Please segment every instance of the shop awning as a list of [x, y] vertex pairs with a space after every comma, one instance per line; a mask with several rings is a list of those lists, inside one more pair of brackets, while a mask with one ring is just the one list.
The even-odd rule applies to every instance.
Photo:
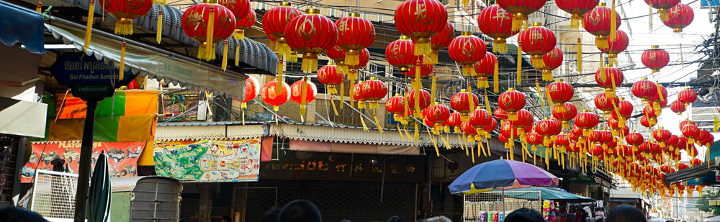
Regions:
[[[669, 173], [664, 176], [663, 182], [666, 184], [691, 180], [701, 177], [705, 176], [716, 171], [716, 167], [715, 162], [718, 160], [712, 160], [708, 163], [704, 163], [703, 164], [684, 169], [675, 172]], [[720, 158], [719, 156], [715, 158]], [[709, 168], [708, 164], [711, 166]]]
[[[148, 75], [154, 78], [163, 79], [167, 82], [178, 83], [194, 88], [211, 91], [237, 98], [242, 98], [244, 91], [244, 82], [246, 75], [231, 71], [223, 71], [214, 66], [198, 62], [197, 60], [188, 59], [181, 55], [159, 49], [133, 41], [127, 40], [125, 67], [144, 76]], [[111, 34], [95, 30], [87, 53], [107, 62], [114, 62], [117, 66], [120, 59], [120, 48], [121, 42]], [[52, 33], [55, 38], [61, 38], [65, 43], [74, 45], [78, 49], [82, 49], [84, 42], [85, 26], [79, 26], [69, 22], [55, 22], [44, 25]]]
[[[579, 202], [590, 202], [594, 201], [593, 199], [586, 197], [574, 194], [564, 191], [556, 190], [552, 188], [540, 187], [532, 187], [528, 188], [523, 188], [507, 190], [513, 192], [506, 192], [504, 196], [509, 197], [524, 199], [533, 199], [554, 200], [558, 201]], [[495, 190], [488, 193], [501, 194], [501, 191]]]
[[42, 14], [9, 3], [4, 1], [0, 1], [0, 31], [0, 40], [4, 45], [11, 46], [20, 43], [29, 51], [33, 53], [41, 54], [45, 52], [44, 43], [44, 20]]

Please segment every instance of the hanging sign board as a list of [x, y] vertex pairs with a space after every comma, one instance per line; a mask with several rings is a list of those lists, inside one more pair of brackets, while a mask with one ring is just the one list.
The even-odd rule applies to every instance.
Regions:
[[702, 8], [717, 7], [719, 5], [720, 1], [720, 0], [701, 0], [701, 6]]
[[103, 99], [101, 98], [112, 96], [114, 89], [127, 84], [135, 78], [129, 68], [125, 70], [124, 78], [121, 82], [118, 75], [119, 71], [112, 63], [107, 63], [92, 56], [87, 56], [81, 52], [75, 53], [65, 53], [58, 57], [56, 61], [51, 67], [51, 72], [56, 79], [62, 84], [71, 88], [74, 95], [86, 100], [91, 99]]

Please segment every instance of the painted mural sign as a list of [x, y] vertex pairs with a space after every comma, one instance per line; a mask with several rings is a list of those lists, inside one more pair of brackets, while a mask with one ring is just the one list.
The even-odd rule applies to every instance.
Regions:
[[208, 140], [188, 142], [160, 142], [155, 144], [154, 151], [155, 168], [157, 175], [171, 177], [183, 180], [190, 180], [200, 182], [249, 182], [258, 180], [260, 168], [260, 157], [261, 147], [260, 138], [255, 139], [219, 141], [221, 140]]
[[[36, 169], [45, 170], [53, 170], [53, 164], [60, 164], [65, 172], [76, 174], [78, 173], [81, 142], [77, 141], [68, 141], [66, 142], [38, 142], [32, 144], [32, 153], [27, 164], [22, 168], [21, 175], [21, 183], [31, 183]], [[108, 162], [111, 177], [128, 177], [137, 176], [137, 161], [143, 149], [147, 144], [144, 142], [93, 142], [92, 166], [100, 153], [103, 151], [108, 154]]]

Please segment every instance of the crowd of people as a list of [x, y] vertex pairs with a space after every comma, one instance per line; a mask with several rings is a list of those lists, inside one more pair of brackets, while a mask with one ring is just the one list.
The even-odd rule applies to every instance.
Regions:
[[[285, 205], [281, 210], [270, 210], [263, 219], [262, 222], [322, 222], [322, 217], [320, 211], [315, 204], [307, 200], [295, 200]], [[621, 205], [614, 208], [608, 215], [604, 222], [643, 222], [647, 221], [643, 213], [637, 208], [627, 205]], [[9, 207], [0, 209], [0, 222], [47, 222], [37, 213], [20, 208]], [[512, 212], [505, 217], [504, 222], [545, 222], [541, 213], [535, 210], [526, 208], [522, 208]], [[423, 222], [452, 222], [446, 217], [441, 216], [419, 220]], [[389, 222], [399, 222], [403, 221], [400, 217], [394, 216], [386, 220]], [[340, 222], [351, 222], [345, 219]]]
[[[322, 217], [319, 209], [311, 202], [307, 200], [296, 200], [289, 203], [281, 209], [270, 211], [262, 221], [265, 222], [322, 222]], [[605, 222], [643, 222], [648, 221], [640, 210], [634, 207], [627, 205], [621, 205], [614, 208], [605, 219]], [[510, 213], [504, 218], [504, 222], [545, 222], [541, 213], [535, 210], [526, 208], [521, 208]], [[450, 222], [451, 220], [446, 217], [441, 216], [419, 220], [422, 222]], [[386, 221], [389, 222], [402, 222], [401, 217], [393, 216]], [[340, 222], [351, 222], [345, 219]], [[577, 222], [582, 222], [579, 217]]]

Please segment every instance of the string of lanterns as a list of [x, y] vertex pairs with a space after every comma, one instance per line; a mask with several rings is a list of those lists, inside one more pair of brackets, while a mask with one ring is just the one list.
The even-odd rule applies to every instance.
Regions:
[[[429, 126], [429, 135], [439, 156], [438, 143], [450, 148], [447, 134], [455, 133], [462, 142], [461, 149], [474, 160], [479, 155], [491, 156], [489, 143], [491, 132], [499, 128], [498, 140], [504, 142], [510, 159], [515, 159], [515, 139], [520, 141], [521, 158], [531, 157], [536, 165], [536, 156], [544, 156], [545, 167], [550, 167], [550, 159], [558, 160], [558, 166], [580, 168], [584, 173], [602, 167], [623, 177], [638, 190], [652, 190], [671, 195], [702, 188], [675, 184], [667, 186], [658, 181], [664, 174], [688, 167], [680, 161], [680, 151], [685, 150], [692, 158], [690, 165], [701, 165], [695, 145], [710, 147], [714, 140], [713, 136], [688, 119], [679, 124], [683, 135], [673, 135], [667, 130], [656, 126], [663, 107], [669, 106], [674, 113], [682, 114], [698, 95], [688, 88], [679, 93], [677, 101], [668, 102], [667, 90], [657, 82], [643, 79], [634, 83], [630, 92], [645, 103], [638, 122], [653, 132], [647, 138], [626, 126], [634, 109], [632, 103], [616, 94], [616, 90], [625, 80], [624, 74], [616, 67], [618, 54], [626, 50], [630, 40], [626, 33], [619, 30], [622, 19], [615, 9], [615, 0], [609, 8], [598, 0], [556, 0], [555, 4], [562, 10], [571, 14], [570, 26], [577, 29], [581, 23], [585, 31], [595, 36], [595, 45], [608, 59], [607, 68], [601, 55], [600, 67], [595, 73], [596, 84], [604, 91], [594, 97], [595, 107], [602, 112], [602, 116], [588, 110], [579, 111], [570, 101], [575, 93], [572, 85], [559, 79], [555, 81], [551, 73], [563, 63], [563, 51], [557, 47], [555, 32], [537, 23], [529, 24], [527, 17], [547, 4], [545, 0], [498, 0], [497, 4], [482, 9], [477, 16], [478, 27], [482, 33], [492, 38], [492, 53], [507, 53], [506, 39], [518, 35], [518, 42], [516, 79], [519, 86], [522, 76], [522, 52], [530, 56], [532, 66], [542, 72], [542, 81], [548, 82], [543, 91], [536, 79], [539, 100], [544, 108], [544, 93], [551, 116], [535, 116], [526, 109], [526, 94], [512, 88], [500, 93], [498, 56], [487, 51], [487, 44], [471, 32], [462, 32], [457, 38], [444, 5], [436, 0], [407, 0], [399, 5], [395, 12], [394, 21], [400, 36], [385, 48], [386, 61], [409, 79], [411, 88], [390, 96], [385, 102], [385, 108], [399, 124], [395, 127], [404, 141], [419, 141], [420, 125]], [[317, 87], [311, 80], [314, 73], [330, 94], [334, 114], [339, 115], [332, 95], [339, 95], [341, 108], [345, 103], [344, 94], [347, 88], [350, 105], [373, 117], [377, 129], [382, 133], [384, 128], [378, 118], [381, 100], [387, 98], [388, 86], [383, 81], [372, 78], [360, 78], [358, 71], [368, 64], [370, 55], [368, 49], [375, 40], [375, 28], [371, 22], [354, 12], [334, 22], [311, 7], [304, 12], [282, 1], [278, 6], [268, 10], [262, 17], [263, 29], [279, 58], [277, 78], [260, 86], [256, 78], [247, 77], [245, 97], [241, 101], [242, 109], [258, 95], [276, 111], [290, 100], [300, 105], [300, 115], [304, 116], [306, 105], [317, 97]], [[185, 9], [181, 21], [185, 34], [199, 43], [198, 60], [215, 60], [215, 43], [224, 42], [222, 68], [226, 68], [228, 38], [243, 39], [245, 30], [254, 24], [256, 15], [247, 0], [208, 0]], [[437, 100], [435, 65], [438, 61], [438, 51], [445, 48], [458, 66], [466, 83], [445, 105]], [[104, 0], [100, 3], [104, 10], [117, 19], [115, 33], [121, 35], [132, 35], [132, 20], [147, 13], [154, 1], [148, 0], [134, 0], [128, 1]], [[651, 9], [657, 9], [663, 23], [678, 33], [694, 19], [692, 8], [675, 0], [646, 0]], [[654, 73], [666, 66], [670, 59], [668, 52], [654, 45], [642, 54], [642, 63]], [[290, 85], [283, 80], [283, 73], [287, 62], [296, 62], [299, 54], [302, 59], [303, 78]], [[472, 81], [479, 90], [488, 90], [491, 75], [493, 79], [493, 90], [498, 94], [498, 109], [492, 110], [487, 94], [481, 95], [472, 92]], [[324, 54], [334, 61], [318, 68], [318, 55]], [[424, 90], [421, 81], [424, 77], [431, 79], [431, 92]], [[406, 128], [411, 123], [415, 128], [413, 137]], [[90, 31], [86, 33], [85, 48], [90, 44]], [[87, 29], [92, 30], [92, 6]], [[360, 119], [364, 129], [369, 129], [361, 115]], [[577, 57], [582, 58], [581, 48], [577, 47]], [[540, 145], [545, 148], [543, 154], [538, 154]], [[124, 7], [132, 3], [143, 7]], [[578, 72], [582, 69], [578, 58]], [[602, 118], [607, 124], [600, 124]]]

